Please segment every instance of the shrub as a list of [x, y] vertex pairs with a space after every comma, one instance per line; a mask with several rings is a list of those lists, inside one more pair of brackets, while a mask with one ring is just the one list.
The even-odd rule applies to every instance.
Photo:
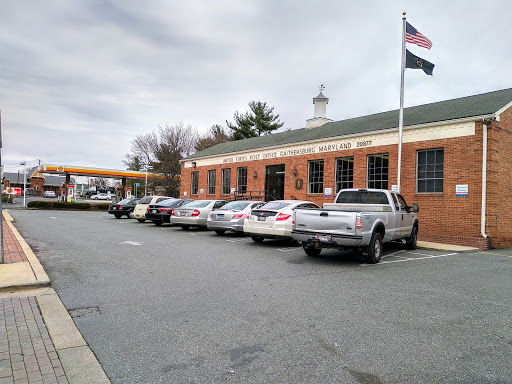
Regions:
[[107, 211], [109, 208], [111, 204], [109, 203], [100, 203], [95, 205], [98, 210], [102, 210]]
[[87, 210], [91, 208], [91, 205], [87, 203], [59, 202], [61, 201], [31, 201], [26, 205], [30, 208], [54, 209], [62, 209], [83, 210]]
[[14, 200], [13, 196], [9, 194], [2, 194], [2, 202], [5, 203], [12, 203]]

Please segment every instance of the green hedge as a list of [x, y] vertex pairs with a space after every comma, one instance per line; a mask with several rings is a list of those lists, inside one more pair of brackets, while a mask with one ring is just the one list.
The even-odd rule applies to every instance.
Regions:
[[5, 203], [12, 203], [14, 200], [13, 196], [9, 194], [2, 194], [2, 202]]
[[59, 202], [61, 201], [32, 201], [27, 204], [27, 207], [31, 208], [54, 209], [71, 209], [86, 210], [91, 209], [91, 204], [85, 203]]
[[109, 203], [102, 203], [98, 204], [92, 205], [96, 207], [96, 209], [101, 210], [107, 211], [109, 208], [111, 204]]

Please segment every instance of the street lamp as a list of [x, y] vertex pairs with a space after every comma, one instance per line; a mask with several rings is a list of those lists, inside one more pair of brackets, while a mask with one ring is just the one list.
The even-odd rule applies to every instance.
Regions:
[[145, 185], [144, 196], [148, 195], [147, 194], [147, 181], [148, 173], [148, 169], [153, 169], [149, 167], [146, 167], [145, 170]]
[[22, 161], [24, 162], [19, 162], [21, 163], [19, 164], [24, 166], [24, 176], [23, 181], [24, 179], [23, 199], [23, 206], [26, 207], [26, 161]]

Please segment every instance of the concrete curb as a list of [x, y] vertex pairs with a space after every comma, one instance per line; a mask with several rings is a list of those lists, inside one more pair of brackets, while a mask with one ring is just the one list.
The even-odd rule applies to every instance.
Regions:
[[10, 287], [2, 287], [2, 289], [8, 289], [14, 287], [40, 287], [49, 286], [51, 282], [48, 276], [37, 258], [30, 247], [19, 233], [12, 223], [13, 219], [11, 215], [4, 210], [2, 212], [6, 222], [12, 231], [15, 237], [19, 243], [28, 260], [35, 277], [36, 281], [32, 282], [24, 282], [23, 285], [14, 285]]
[[100, 364], [82, 336], [54, 289], [50, 289], [43, 294], [36, 297], [43, 318], [66, 375], [70, 384], [86, 384], [90, 383], [101, 384], [106, 384], [111, 383]]

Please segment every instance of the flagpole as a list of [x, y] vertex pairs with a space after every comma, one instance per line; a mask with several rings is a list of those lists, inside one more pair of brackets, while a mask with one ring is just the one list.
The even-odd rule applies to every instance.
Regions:
[[401, 171], [402, 149], [403, 118], [404, 92], [404, 79], [406, 60], [406, 50], [405, 46], [406, 42], [405, 38], [406, 26], [406, 12], [403, 12], [403, 16], [402, 47], [401, 70], [400, 100], [399, 121], [398, 144], [398, 155], [397, 178], [397, 185], [398, 193], [401, 193]]

